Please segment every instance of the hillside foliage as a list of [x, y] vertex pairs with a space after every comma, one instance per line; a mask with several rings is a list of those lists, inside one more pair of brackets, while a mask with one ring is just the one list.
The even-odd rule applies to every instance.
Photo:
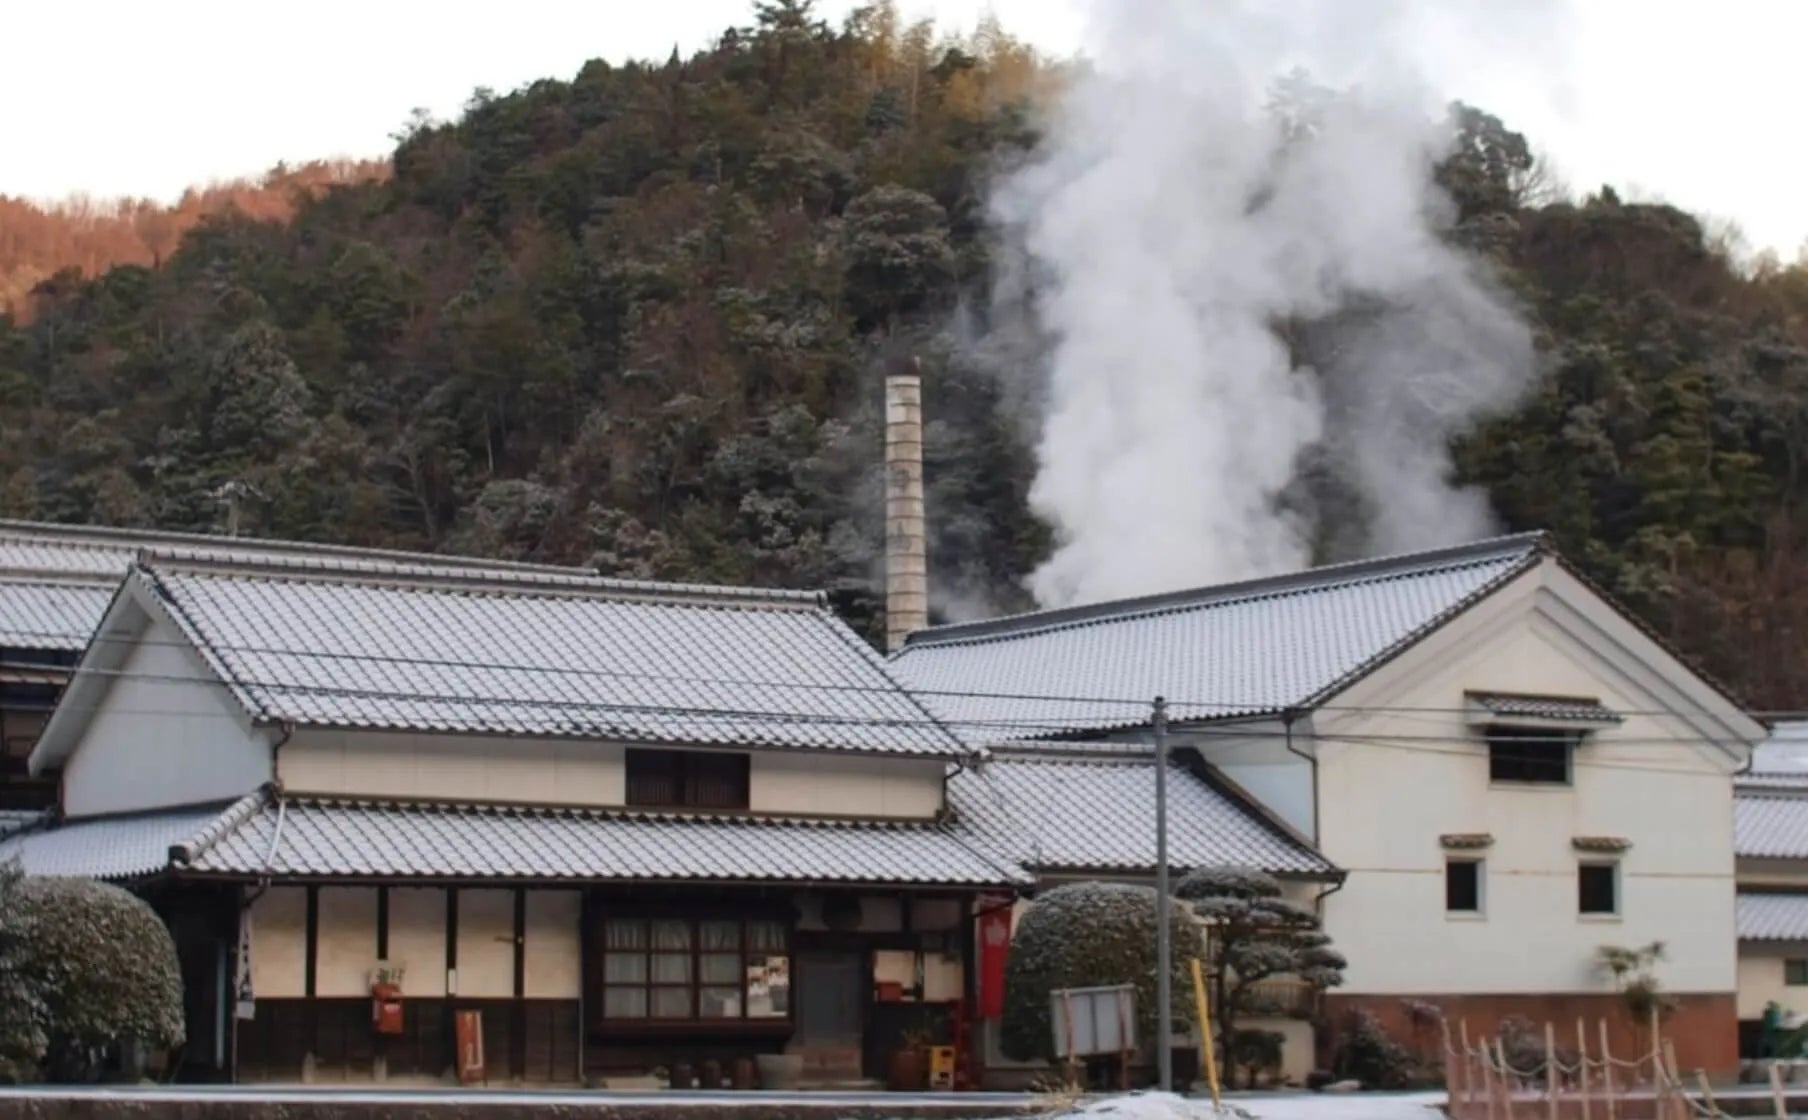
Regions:
[[[9, 311], [20, 320], [29, 319], [34, 308], [33, 292], [59, 273], [70, 283], [81, 275], [93, 276], [119, 264], [158, 265], [178, 248], [183, 234], [206, 218], [231, 210], [259, 219], [287, 220], [300, 201], [334, 186], [382, 178], [388, 174], [388, 161], [317, 160], [293, 166], [281, 165], [255, 180], [230, 180], [190, 189], [171, 205], [148, 199], [99, 200], [81, 195], [46, 204], [0, 194], [0, 311]], [[52, 294], [63, 285], [50, 283], [47, 290]]]
[[[830, 587], [856, 622], [871, 627], [878, 576], [878, 380], [891, 361], [920, 356], [927, 382], [932, 581], [942, 614], [1025, 607], [1021, 579], [1048, 550], [1048, 530], [1027, 511], [1029, 418], [961, 339], [982, 308], [993, 263], [984, 200], [988, 177], [1037, 143], [1035, 107], [1064, 75], [992, 24], [951, 39], [878, 3], [831, 28], [802, 0], [761, 0], [750, 23], [689, 58], [586, 68], [503, 96], [479, 90], [457, 122], [412, 121], [394, 149], [391, 174], [301, 195], [288, 215], [229, 208], [202, 217], [178, 243], [81, 278], [59, 272], [37, 285], [29, 318], [0, 319], [0, 513], [186, 529], [220, 528], [230, 490], [248, 533], [598, 564], [625, 575]], [[1439, 172], [1457, 207], [1449, 236], [1496, 263], [1538, 330], [1544, 375], [1522, 408], [1459, 446], [1460, 472], [1487, 488], [1507, 528], [1547, 528], [1587, 573], [1762, 708], [1808, 707], [1808, 268], [1736, 265], [1695, 216], [1602, 191], [1567, 199], [1538, 182], [1534, 142], [1479, 109], [1457, 107], [1463, 141]]]

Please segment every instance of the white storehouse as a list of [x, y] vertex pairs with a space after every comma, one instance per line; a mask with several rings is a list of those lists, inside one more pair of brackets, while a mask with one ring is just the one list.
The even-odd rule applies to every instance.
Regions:
[[1330, 997], [1330, 1014], [1361, 1006], [1404, 1030], [1402, 1000], [1429, 1000], [1484, 1032], [1509, 1014], [1573, 1023], [1580, 1014], [1629, 1026], [1596, 955], [1602, 945], [1667, 944], [1661, 979], [1680, 1003], [1670, 1025], [1684, 1064], [1722, 1070], [1735, 1062], [1733, 778], [1765, 731], [1738, 703], [1580, 577], [1538, 534], [1213, 588], [919, 631], [892, 657], [892, 670], [967, 741], [1058, 753], [1067, 738], [1148, 741], [1153, 698], [1167, 699], [1174, 743], [1189, 746], [1348, 876], [1320, 902], [1327, 928], [1350, 961], [1346, 985]]

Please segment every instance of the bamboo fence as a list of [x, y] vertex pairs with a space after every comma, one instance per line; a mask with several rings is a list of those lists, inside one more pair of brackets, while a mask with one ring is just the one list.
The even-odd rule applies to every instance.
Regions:
[[[1560, 1049], [1556, 1024], [1545, 1023], [1541, 1057], [1528, 1062], [1522, 1042], [1515, 1066], [1500, 1036], [1472, 1040], [1466, 1023], [1444, 1027], [1447, 1112], [1451, 1120], [1722, 1120], [1730, 1115], [1721, 1108], [1705, 1075], [1698, 1071], [1686, 1076], [1677, 1068], [1673, 1041], [1663, 1038], [1655, 1020], [1650, 1031], [1651, 1048], [1644, 1053], [1621, 1058], [1610, 1052], [1607, 1021], [1599, 1020], [1592, 1035], [1586, 1020], [1576, 1021], [1572, 1051]], [[1779, 1068], [1770, 1068], [1770, 1088], [1775, 1120], [1789, 1120]]]

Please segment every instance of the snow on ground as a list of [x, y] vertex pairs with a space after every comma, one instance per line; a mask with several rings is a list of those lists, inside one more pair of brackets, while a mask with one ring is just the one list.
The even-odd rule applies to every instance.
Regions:
[[1251, 1120], [1443, 1120], [1442, 1094], [1261, 1094], [1227, 1098], [1223, 1114], [1215, 1111], [1210, 1101], [1156, 1093], [1137, 1093], [1090, 1102], [1061, 1115], [1062, 1120], [1219, 1120], [1229, 1117]]

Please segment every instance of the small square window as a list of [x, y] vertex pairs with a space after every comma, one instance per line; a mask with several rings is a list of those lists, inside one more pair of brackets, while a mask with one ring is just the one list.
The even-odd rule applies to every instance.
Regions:
[[1785, 985], [1790, 986], [1808, 986], [1808, 959], [1785, 959], [1784, 964]]
[[1579, 913], [1583, 915], [1616, 915], [1619, 911], [1618, 866], [1610, 863], [1579, 864], [1578, 871], [1578, 891]]
[[1576, 738], [1572, 733], [1507, 726], [1491, 726], [1486, 731], [1490, 768], [1490, 781], [1498, 783], [1549, 785], [1565, 785], [1571, 782], [1572, 751]]
[[1452, 859], [1445, 864], [1446, 911], [1452, 913], [1479, 913], [1481, 909], [1482, 867], [1481, 861], [1472, 859]]

